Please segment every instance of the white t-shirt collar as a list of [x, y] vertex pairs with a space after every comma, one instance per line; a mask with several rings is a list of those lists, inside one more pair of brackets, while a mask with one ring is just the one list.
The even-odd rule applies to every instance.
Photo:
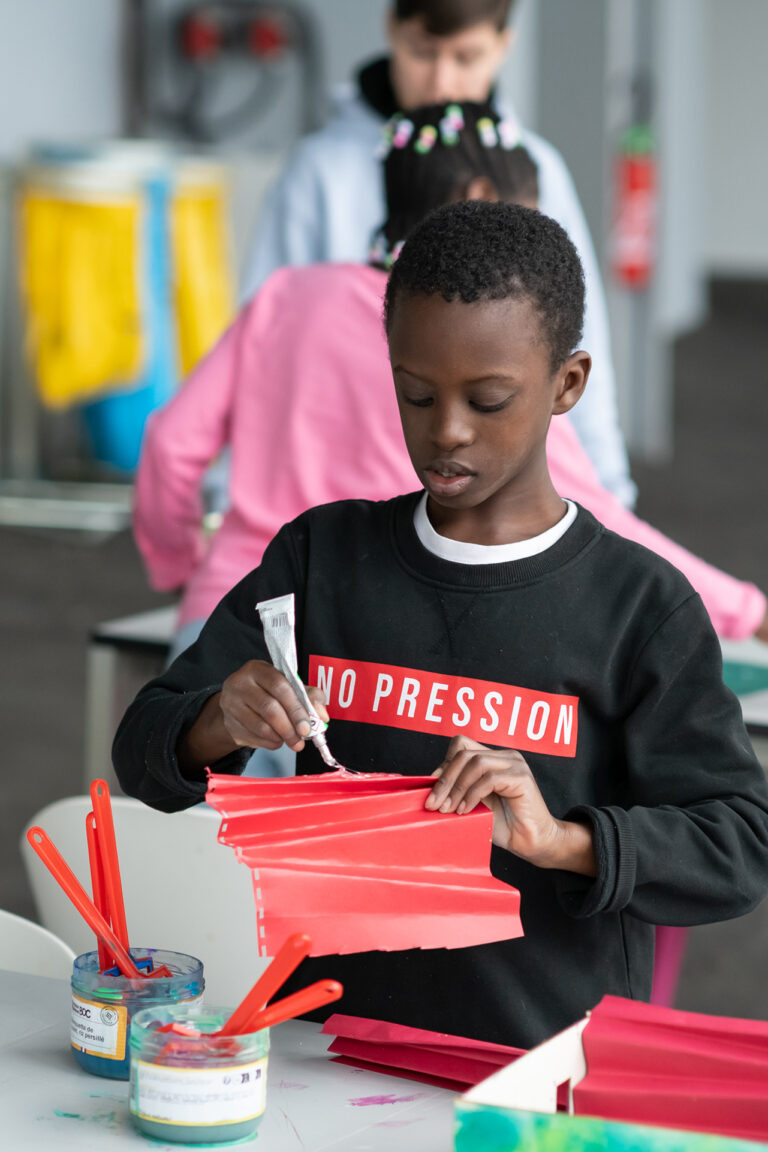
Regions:
[[573, 524], [578, 510], [576, 504], [569, 500], [563, 500], [566, 509], [562, 519], [549, 529], [542, 533], [523, 541], [497, 545], [483, 545], [453, 540], [439, 534], [432, 525], [427, 514], [427, 494], [426, 491], [416, 506], [414, 514], [414, 526], [421, 544], [430, 552], [445, 560], [460, 564], [479, 565], [518, 561], [545, 551], [557, 542]]

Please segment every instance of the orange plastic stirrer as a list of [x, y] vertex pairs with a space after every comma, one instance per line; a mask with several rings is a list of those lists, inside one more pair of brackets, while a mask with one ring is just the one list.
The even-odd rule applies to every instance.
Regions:
[[[94, 904], [108, 922], [109, 910], [106, 895], [102, 862], [98, 842], [98, 836], [94, 813], [90, 811], [86, 818], [86, 832], [93, 898]], [[114, 960], [102, 940], [97, 938], [99, 966], [102, 972], [114, 965]]]
[[109, 789], [105, 780], [98, 779], [91, 782], [90, 792], [97, 829], [97, 838], [105, 880], [109, 915], [115, 933], [125, 949], [129, 949], [129, 943], [115, 834]]
[[311, 950], [312, 942], [308, 934], [296, 933], [287, 938], [269, 965], [217, 1034], [218, 1035], [237, 1035], [249, 1032], [248, 1022], [253, 1014], [259, 1012], [285, 982]]
[[93, 931], [108, 947], [114, 955], [122, 975], [141, 978], [173, 975], [165, 965], [147, 974], [140, 971], [109, 925], [47, 835], [40, 826], [32, 826], [27, 833], [27, 838], [31, 846]]
[[337, 1000], [343, 995], [343, 987], [339, 982], [332, 980], [320, 980], [299, 991], [284, 998], [253, 1014], [246, 1022], [239, 1034], [248, 1034], [273, 1026]]

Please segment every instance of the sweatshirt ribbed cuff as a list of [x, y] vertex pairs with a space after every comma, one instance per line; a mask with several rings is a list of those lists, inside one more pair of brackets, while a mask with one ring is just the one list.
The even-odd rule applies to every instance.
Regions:
[[636, 873], [636, 847], [634, 833], [628, 814], [624, 809], [616, 807], [598, 809], [579, 805], [568, 812], [564, 819], [588, 824], [592, 830], [597, 870], [597, 876], [593, 879], [566, 872], [559, 872], [555, 882], [556, 892], [561, 906], [566, 913], [576, 919], [584, 919], [600, 913], [621, 911], [630, 901], [634, 892]]
[[[151, 805], [162, 799], [166, 808], [169, 785], [179, 798], [173, 810], [181, 809], [205, 800], [208, 780], [192, 781], [182, 776], [179, 770], [176, 752], [178, 741], [197, 718], [205, 702], [220, 689], [222, 685], [212, 685], [193, 693], [184, 694], [184, 707], [177, 710], [176, 700], [170, 724], [157, 723], [151, 731], [146, 748], [144, 767], [145, 775], [140, 794], [138, 798]], [[209, 767], [218, 773], [241, 774], [253, 750], [244, 748], [233, 752]], [[156, 762], [164, 765], [160, 777], [153, 774], [152, 767]]]

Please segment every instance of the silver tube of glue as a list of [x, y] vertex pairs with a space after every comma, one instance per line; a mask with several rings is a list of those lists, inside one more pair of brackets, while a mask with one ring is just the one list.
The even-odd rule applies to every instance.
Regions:
[[342, 768], [331, 754], [325, 736], [325, 725], [319, 716], [298, 673], [298, 663], [295, 639], [295, 599], [293, 593], [257, 603], [256, 607], [262, 623], [265, 641], [273, 666], [285, 676], [308, 713], [310, 722], [310, 738], [317, 748], [323, 760], [331, 768]]

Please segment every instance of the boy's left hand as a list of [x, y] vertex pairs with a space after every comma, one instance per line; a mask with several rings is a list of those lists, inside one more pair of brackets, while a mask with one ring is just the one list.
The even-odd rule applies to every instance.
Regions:
[[591, 831], [586, 825], [556, 819], [549, 810], [528, 764], [518, 751], [493, 749], [459, 735], [450, 742], [445, 759], [433, 775], [440, 776], [426, 800], [426, 808], [446, 813], [455, 812], [459, 815], [473, 810], [480, 801], [493, 811], [493, 843], [539, 867], [564, 869], [594, 876], [596, 872]]

